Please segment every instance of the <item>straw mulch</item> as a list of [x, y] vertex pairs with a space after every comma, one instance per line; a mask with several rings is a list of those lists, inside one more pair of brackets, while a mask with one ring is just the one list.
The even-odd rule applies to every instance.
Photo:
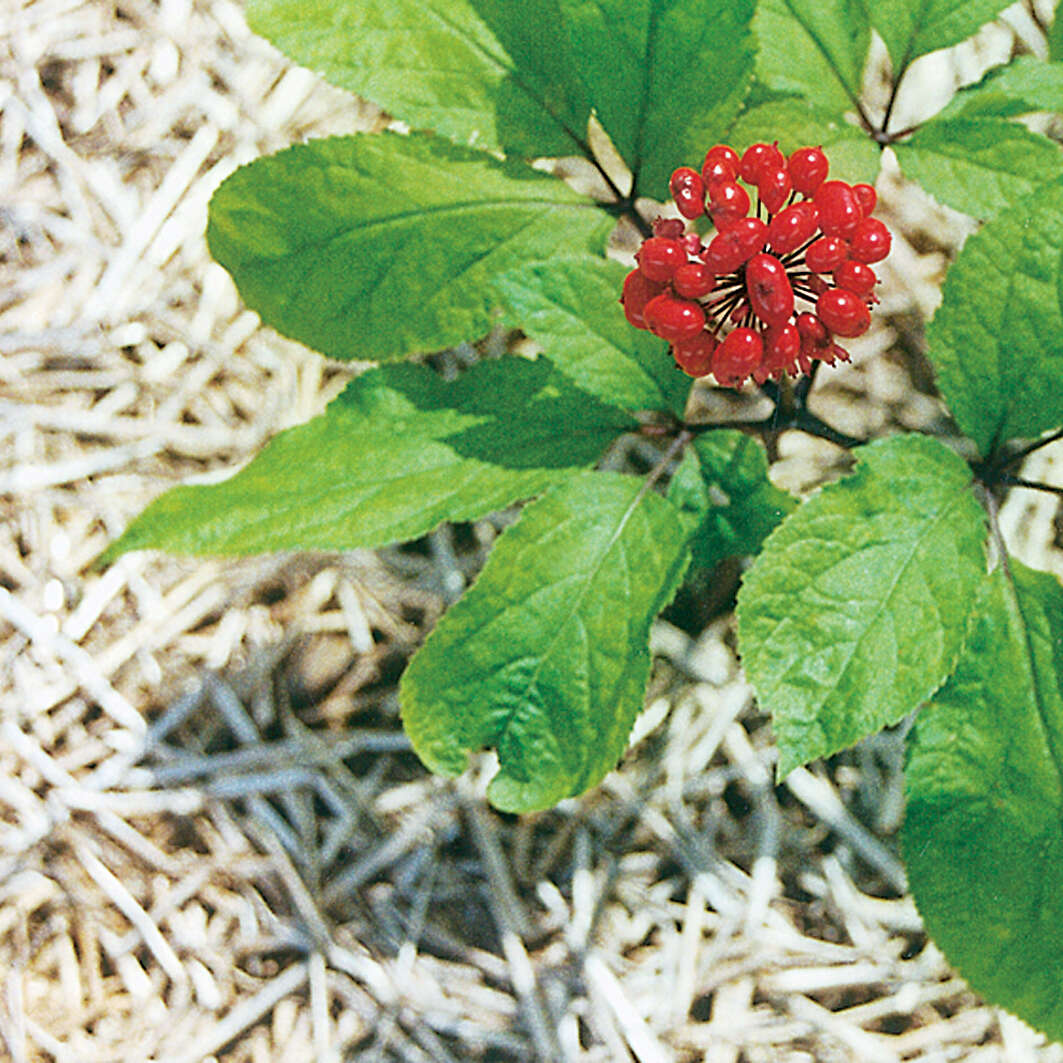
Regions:
[[[290, 65], [247, 31], [240, 8], [227, 0], [7, 0], [0, 37], [0, 1057], [19, 1063], [390, 1061], [743, 1061], [1058, 1060], [1063, 1052], [976, 999], [925, 938], [897, 856], [902, 736], [888, 733], [774, 786], [771, 732], [737, 666], [729, 604], [735, 570], [683, 598], [654, 630], [656, 664], [647, 707], [624, 765], [596, 791], [537, 817], [499, 817], [482, 800], [487, 760], [455, 784], [425, 775], [397, 724], [396, 678], [426, 631], [477, 571], [502, 522], [443, 529], [415, 545], [383, 552], [269, 557], [222, 563], [135, 554], [98, 574], [90, 562], [148, 500], [176, 482], [225, 476], [275, 432], [317, 413], [350, 374], [274, 335], [242, 307], [228, 276], [208, 259], [202, 233], [209, 194], [238, 163], [306, 137], [382, 126], [382, 116]], [[855, 348], [856, 364], [823, 381], [819, 410], [849, 432], [927, 425], [941, 417], [920, 354], [920, 318], [933, 308], [944, 267], [970, 226], [887, 178], [882, 189], [901, 232], [877, 331]], [[925, 77], [932, 87], [992, 60], [1032, 28], [1020, 13]], [[1009, 534], [1031, 551], [1053, 538], [1056, 509], [1038, 497], [1009, 504]], [[805, 486], [839, 459], [834, 448], [784, 440], [780, 477]]]

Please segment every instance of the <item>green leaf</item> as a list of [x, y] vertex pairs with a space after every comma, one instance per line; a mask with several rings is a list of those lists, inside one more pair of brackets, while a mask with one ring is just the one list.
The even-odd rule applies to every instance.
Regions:
[[756, 553], [766, 537], [783, 518], [795, 508], [795, 499], [772, 484], [769, 478], [767, 457], [760, 441], [737, 430], [722, 429], [697, 435], [669, 486], [668, 496], [682, 511], [690, 515], [694, 529], [690, 542], [694, 563], [710, 569], [725, 558]]
[[1060, 11], [1057, 3], [1056, 14], [1048, 33], [1049, 59], [1053, 61], [1063, 60], [1063, 18], [1060, 18]]
[[1056, 1040], [1063, 1038], [1063, 856], [1063, 593], [1056, 579], [1010, 560], [1011, 580], [1001, 566], [985, 582], [962, 656], [953, 677], [918, 717], [906, 765], [907, 812], [902, 836], [911, 888], [921, 914], [936, 944], [974, 989]]
[[666, 198], [670, 173], [679, 165], [699, 167], [707, 148], [721, 139], [744, 99], [752, 78], [755, 52], [751, 23], [755, 4], [748, 0], [561, 0], [585, 82], [592, 87], [596, 115], [635, 175], [635, 194]]
[[830, 161], [830, 176], [853, 183], [862, 182], [874, 183], [880, 167], [881, 149], [865, 132], [842, 117], [803, 99], [792, 97], [770, 101], [745, 111], [736, 121], [729, 133], [729, 141], [739, 148], [754, 143], [779, 141], [779, 148], [788, 155], [798, 148], [813, 145], [822, 146]]
[[333, 357], [387, 360], [442, 347], [487, 332], [497, 300], [488, 283], [495, 272], [551, 260], [562, 247], [569, 254], [601, 251], [613, 223], [607, 215], [553, 177], [427, 136], [379, 134], [311, 141], [241, 168], [221, 185], [211, 202], [208, 236], [212, 255], [231, 272], [247, 304], [281, 332]]
[[885, 439], [857, 449], [858, 463], [853, 475], [825, 487], [796, 510], [772, 534], [743, 582], [738, 605], [739, 639], [744, 667], [763, 707], [771, 711], [780, 749], [779, 777], [812, 758], [830, 755], [887, 725], [896, 723], [933, 693], [954, 667], [973, 594], [985, 572], [983, 515], [970, 489], [971, 471], [957, 455], [933, 439], [911, 435]]
[[1020, 56], [1006, 64], [990, 69], [979, 82], [959, 91], [940, 114], [939, 118], [976, 117], [1012, 117], [1037, 111], [1063, 112], [1063, 63], [1043, 61], [1032, 56]]
[[1033, 437], [1063, 422], [1063, 322], [1057, 290], [1063, 247], [1063, 180], [1057, 180], [1032, 193], [1024, 202], [985, 225], [981, 231], [969, 238], [945, 280], [942, 304], [928, 328], [928, 355], [936, 370], [938, 387], [960, 427], [986, 455], [995, 443], [1014, 437]]
[[[390, 0], [369, 4], [348, 0], [247, 0], [248, 24], [296, 61], [322, 74], [330, 82], [374, 101], [415, 128], [432, 129], [459, 142], [531, 155], [576, 154], [585, 138], [589, 102], [581, 82], [566, 72], [567, 48], [558, 26], [557, 2], [527, 0], [519, 5], [461, 0]], [[513, 25], [518, 16], [523, 18], [523, 33]]]
[[681, 417], [690, 389], [690, 379], [677, 370], [664, 342], [628, 324], [618, 299], [627, 270], [615, 261], [585, 256], [520, 268], [495, 278], [494, 284], [512, 320], [545, 349], [558, 368], [585, 390], [628, 410], [668, 409]]
[[487, 746], [497, 749], [501, 768], [488, 787], [488, 797], [498, 809], [521, 812], [544, 808], [597, 784], [621, 756], [641, 705], [649, 672], [648, 633], [652, 619], [673, 595], [687, 564], [682, 521], [674, 507], [635, 478], [601, 472], [580, 476], [556, 486], [526, 508], [518, 521], [500, 537], [475, 585], [447, 612], [403, 675], [399, 693], [405, 727], [420, 758], [433, 771], [453, 775], [465, 769], [467, 753]]
[[237, 555], [288, 549], [342, 549], [377, 546], [422, 535], [444, 520], [472, 520], [533, 495], [595, 461], [618, 434], [636, 427], [632, 419], [575, 387], [544, 358], [533, 361], [509, 358], [476, 365], [454, 383], [446, 383], [427, 367], [404, 365], [372, 370], [355, 379], [319, 418], [279, 433], [250, 464], [222, 484], [175, 487], [153, 502], [100, 559], [106, 563], [130, 549], [156, 548], [178, 553]]
[[930, 52], [956, 44], [970, 37], [983, 25], [993, 19], [1010, 4], [1011, 0], [877, 0], [869, 6], [875, 26], [885, 42], [894, 68], [894, 76], [898, 77], [915, 58]]
[[758, 79], [772, 89], [804, 96], [829, 112], [839, 114], [850, 109], [861, 94], [863, 71], [870, 43], [870, 25], [862, 0], [760, 0], [754, 22], [759, 48], [756, 69]]
[[750, 29], [754, 0], [523, 0], [434, 0], [428, 4], [397, 0], [368, 5], [343, 0], [249, 0], [250, 24], [294, 59], [318, 71], [335, 84], [373, 100], [414, 127], [432, 129], [460, 142], [527, 156], [587, 154], [587, 121], [593, 110], [649, 195], [665, 196], [670, 171], [682, 163], [697, 165], [705, 150], [729, 124], [749, 87], [755, 49]]
[[1063, 156], [1057, 144], [1014, 123], [998, 118], [931, 119], [908, 140], [893, 147], [905, 175], [919, 183], [940, 202], [980, 219], [987, 219], [1026, 199], [1033, 190], [1063, 173]]

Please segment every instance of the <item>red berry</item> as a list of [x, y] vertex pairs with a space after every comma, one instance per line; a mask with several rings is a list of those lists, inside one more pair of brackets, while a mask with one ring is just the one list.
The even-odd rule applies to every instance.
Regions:
[[806, 249], [805, 256], [807, 268], [814, 273], [824, 273], [831, 272], [839, 266], [848, 256], [849, 248], [846, 241], [836, 236], [825, 236], [816, 240]]
[[770, 214], [775, 214], [784, 206], [792, 190], [792, 181], [788, 170], [784, 166], [778, 167], [766, 166], [762, 168], [757, 183], [758, 192], [761, 200]]
[[676, 294], [684, 298], [697, 300], [709, 294], [715, 285], [715, 276], [706, 264], [699, 262], [690, 262], [679, 267], [673, 276], [672, 284]]
[[777, 143], [772, 145], [757, 143], [748, 147], [742, 156], [739, 168], [740, 177], [748, 184], [753, 185], [757, 184], [761, 174], [766, 168], [784, 168], [786, 164], [785, 158], [778, 149]]
[[823, 345], [830, 342], [831, 338], [827, 329], [823, 323], [815, 314], [808, 312], [803, 312], [796, 317], [795, 322], [802, 344], [817, 345]]
[[767, 226], [760, 218], [743, 218], [717, 235], [710, 242], [702, 257], [707, 265], [717, 276], [733, 272], [764, 247], [767, 234]]
[[863, 217], [858, 199], [849, 185], [842, 181], [830, 180], [820, 185], [815, 194], [814, 200], [819, 212], [819, 223], [824, 235], [849, 237]]
[[626, 318], [634, 327], [645, 330], [649, 328], [644, 316], [644, 309], [649, 300], [662, 293], [663, 285], [648, 280], [640, 270], [636, 269], [628, 273], [624, 281], [621, 300]]
[[768, 242], [773, 253], [780, 255], [786, 255], [800, 247], [814, 235], [818, 228], [818, 218], [814, 204], [806, 201], [793, 204], [778, 212], [770, 223], [768, 233]]
[[749, 301], [754, 313], [763, 321], [774, 325], [784, 323], [794, 312], [794, 294], [784, 267], [778, 259], [768, 254], [758, 253], [751, 258], [746, 267], [746, 284]]
[[693, 256], [700, 255], [704, 247], [698, 234], [694, 232], [684, 234], [680, 239], [683, 246], [688, 255]]
[[869, 217], [874, 210], [877, 203], [877, 193], [872, 185], [865, 183], [860, 183], [852, 185], [852, 190], [857, 199], [864, 217]]
[[794, 188], [804, 196], [811, 197], [826, 178], [829, 168], [829, 162], [820, 147], [803, 147], [792, 153], [789, 159], [789, 167]]
[[708, 332], [702, 332], [690, 340], [672, 345], [672, 352], [675, 362], [684, 372], [693, 377], [701, 377], [710, 373], [713, 354], [716, 347], [716, 341]]
[[712, 373], [720, 384], [726, 386], [737, 386], [760, 365], [763, 355], [763, 342], [759, 334], [752, 329], [743, 327], [733, 329], [716, 349], [712, 361]]
[[715, 181], [709, 187], [709, 209], [716, 227], [720, 229], [745, 217], [750, 209], [750, 198], [745, 189], [733, 181]]
[[690, 167], [680, 167], [673, 172], [670, 181], [670, 191], [679, 211], [685, 218], [695, 219], [704, 213], [704, 186], [701, 176]]
[[653, 235], [673, 239], [679, 239], [684, 235], [685, 229], [685, 224], [678, 219], [659, 217], [653, 221]]
[[740, 164], [740, 157], [734, 149], [727, 145], [719, 144], [712, 146], [707, 152], [702, 166], [721, 164], [730, 167], [733, 174], [732, 179], [737, 175]]
[[773, 373], [784, 371], [794, 363], [800, 353], [801, 345], [801, 337], [795, 325], [788, 323], [770, 327], [763, 333], [764, 353], [760, 371], [766, 373], [761, 382]]
[[645, 240], [635, 257], [643, 274], [650, 280], [660, 282], [668, 282], [678, 267], [687, 261], [687, 255], [679, 239], [655, 236]]
[[855, 260], [868, 264], [880, 261], [886, 257], [890, 250], [892, 238], [888, 229], [880, 220], [873, 218], [866, 218], [858, 224], [852, 236], [849, 254]]
[[870, 316], [867, 306], [861, 298], [852, 292], [839, 288], [831, 288], [819, 297], [816, 307], [816, 314], [830, 331], [846, 338], [858, 337], [867, 331], [870, 325]]
[[678, 299], [666, 292], [656, 296], [647, 303], [644, 312], [644, 317], [651, 331], [656, 335], [673, 343], [680, 342], [692, 339], [705, 327], [705, 313], [696, 302]]
[[851, 260], [846, 260], [837, 267], [832, 275], [837, 286], [852, 292], [858, 296], [867, 298], [871, 294], [877, 282], [877, 276], [871, 268], [863, 263]]

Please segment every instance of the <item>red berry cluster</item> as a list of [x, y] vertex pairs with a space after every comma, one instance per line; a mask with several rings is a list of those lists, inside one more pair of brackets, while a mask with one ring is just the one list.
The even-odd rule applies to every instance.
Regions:
[[[776, 144], [752, 144], [741, 156], [726, 144], [709, 149], [700, 172], [685, 166], [674, 171], [669, 187], [680, 214], [691, 222], [707, 215], [717, 231], [706, 244], [696, 230], [677, 219], [658, 219], [636, 255], [638, 266], [625, 279], [621, 301], [629, 323], [670, 341], [676, 364], [694, 378], [711, 373], [722, 386], [737, 386], [751, 376], [755, 382], [809, 371], [814, 361], [848, 360], [849, 355], [834, 339], [861, 336], [870, 326], [869, 306], [878, 301], [873, 292], [877, 277], [870, 265], [887, 257], [892, 239], [884, 223], [870, 216], [877, 201], [872, 186], [827, 179], [829, 163], [820, 147], [804, 147], [785, 157]], [[797, 301], [809, 304], [810, 309], [797, 310]], [[757, 194], [753, 215], [750, 189]]]

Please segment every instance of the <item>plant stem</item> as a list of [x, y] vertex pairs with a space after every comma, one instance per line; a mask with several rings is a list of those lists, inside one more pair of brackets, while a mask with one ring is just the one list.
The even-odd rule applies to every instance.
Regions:
[[1021, 487], [1040, 491], [1057, 495], [1063, 497], [1063, 487], [1025, 479], [1005, 473], [1000, 475], [995, 482], [1014, 487]]

